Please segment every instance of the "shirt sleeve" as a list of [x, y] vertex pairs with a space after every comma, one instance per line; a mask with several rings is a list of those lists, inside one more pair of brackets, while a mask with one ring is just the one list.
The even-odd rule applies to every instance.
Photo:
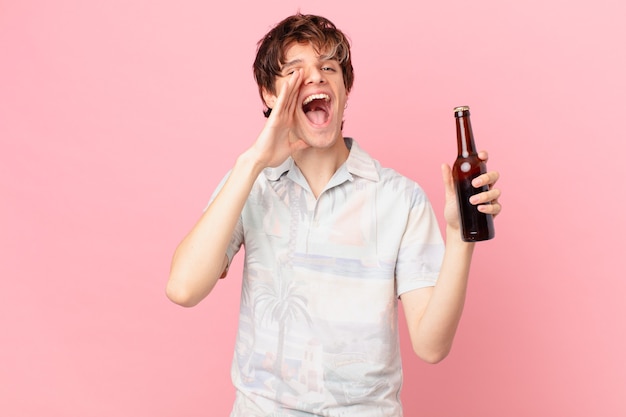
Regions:
[[437, 280], [443, 259], [445, 247], [438, 223], [431, 204], [423, 190], [417, 184], [413, 194], [407, 221], [407, 225], [401, 241], [396, 266], [397, 296], [415, 289], [434, 286]]

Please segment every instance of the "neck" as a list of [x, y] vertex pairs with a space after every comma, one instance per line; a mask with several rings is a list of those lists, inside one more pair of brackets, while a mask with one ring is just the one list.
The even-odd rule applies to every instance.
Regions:
[[316, 198], [320, 195], [337, 170], [348, 158], [349, 152], [343, 139], [336, 141], [332, 147], [328, 148], [318, 148], [310, 147], [299, 151], [293, 154], [292, 157], [305, 178]]

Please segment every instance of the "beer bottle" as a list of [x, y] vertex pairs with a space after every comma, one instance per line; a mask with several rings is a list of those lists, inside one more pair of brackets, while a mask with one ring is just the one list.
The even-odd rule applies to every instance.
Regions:
[[486, 164], [478, 157], [476, 149], [471, 125], [469, 107], [465, 106], [453, 108], [456, 124], [458, 155], [452, 169], [452, 174], [459, 206], [462, 240], [469, 242], [488, 240], [494, 237], [494, 228], [492, 215], [479, 212], [476, 206], [468, 202], [471, 196], [490, 189], [486, 185], [478, 188], [473, 187], [471, 183], [474, 178], [486, 172]]

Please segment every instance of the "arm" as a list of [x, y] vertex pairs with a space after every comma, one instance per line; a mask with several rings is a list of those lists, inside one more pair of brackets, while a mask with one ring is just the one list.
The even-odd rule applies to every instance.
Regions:
[[[475, 243], [464, 242], [460, 237], [458, 208], [449, 165], [444, 165], [442, 169], [446, 198], [445, 213], [446, 223], [446, 244], [444, 258], [436, 286], [407, 292], [401, 296], [413, 349], [418, 356], [429, 363], [435, 363], [444, 359], [450, 351], [462, 313], [466, 296], [467, 287], [471, 261]], [[480, 193], [472, 203], [485, 205], [479, 206], [479, 210], [496, 216], [502, 208], [497, 200], [501, 191], [492, 187], [500, 175], [496, 172], [488, 172], [475, 179], [474, 186], [480, 186], [479, 181], [490, 185], [489, 192]], [[480, 153], [481, 158], [487, 160], [487, 153]]]
[[226, 183], [195, 225], [176, 248], [172, 261], [169, 280], [167, 284], [166, 293], [169, 299], [177, 304], [188, 307], [194, 306], [209, 294], [227, 267], [228, 260], [226, 256], [226, 250], [250, 190], [254, 181], [262, 169], [259, 165], [254, 163], [251, 155], [244, 153], [237, 160]]
[[195, 225], [176, 248], [172, 261], [166, 292], [169, 299], [180, 305], [188, 307], [196, 305], [210, 293], [220, 277], [225, 274], [228, 262], [226, 251], [242, 210], [255, 180], [265, 167], [279, 165], [293, 152], [306, 146], [292, 132], [294, 110], [301, 78], [300, 72], [296, 71], [283, 86], [275, 104], [273, 111], [256, 141], [250, 148], [240, 155], [223, 187]]

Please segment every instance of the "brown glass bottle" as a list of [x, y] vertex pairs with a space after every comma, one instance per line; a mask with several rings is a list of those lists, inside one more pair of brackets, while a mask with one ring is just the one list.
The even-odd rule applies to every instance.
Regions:
[[453, 108], [456, 124], [458, 155], [452, 169], [453, 180], [455, 185], [460, 214], [461, 228], [461, 236], [464, 241], [473, 242], [492, 239], [495, 234], [492, 215], [479, 212], [476, 206], [469, 202], [470, 196], [488, 190], [488, 185], [476, 188], [470, 183], [474, 178], [486, 172], [486, 164], [478, 157], [476, 149], [471, 125], [469, 107], [465, 106]]

